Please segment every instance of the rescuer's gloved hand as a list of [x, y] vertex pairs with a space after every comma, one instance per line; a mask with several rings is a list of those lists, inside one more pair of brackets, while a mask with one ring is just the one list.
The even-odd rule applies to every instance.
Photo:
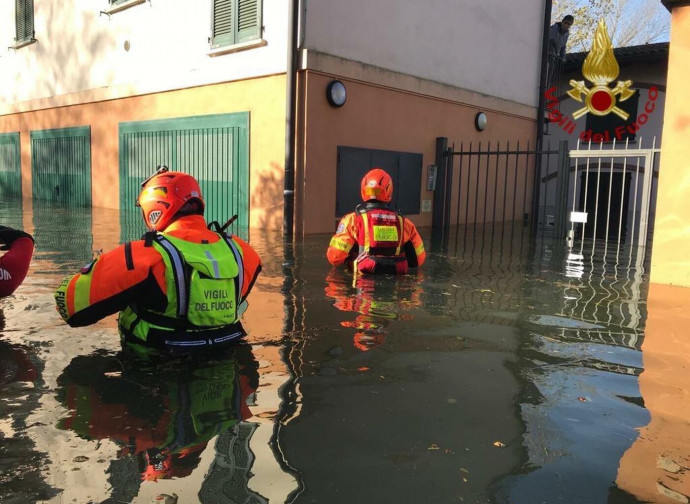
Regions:
[[33, 242], [33, 237], [29, 234], [23, 231], [12, 228], [5, 226], [0, 225], [0, 250], [8, 250], [12, 243], [17, 239], [23, 237], [29, 237]]

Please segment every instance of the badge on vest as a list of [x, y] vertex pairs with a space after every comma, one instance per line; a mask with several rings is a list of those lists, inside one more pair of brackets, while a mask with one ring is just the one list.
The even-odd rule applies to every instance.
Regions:
[[382, 226], [374, 225], [373, 230], [374, 240], [378, 242], [383, 242], [398, 241], [399, 240], [397, 228], [396, 226]]

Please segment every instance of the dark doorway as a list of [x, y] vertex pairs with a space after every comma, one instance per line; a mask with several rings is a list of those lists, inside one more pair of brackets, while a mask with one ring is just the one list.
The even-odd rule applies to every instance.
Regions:
[[[585, 226], [585, 237], [590, 238], [607, 239], [607, 217], [608, 219], [608, 239], [618, 239], [619, 228], [621, 239], [625, 238], [627, 233], [628, 207], [631, 177], [629, 173], [617, 172], [612, 173], [608, 171], [602, 171], [598, 178], [596, 173], [589, 173], [588, 181], [585, 173], [581, 173], [580, 188], [579, 208], [584, 208], [588, 215], [587, 222]], [[584, 203], [585, 191], [587, 195], [586, 206]]]

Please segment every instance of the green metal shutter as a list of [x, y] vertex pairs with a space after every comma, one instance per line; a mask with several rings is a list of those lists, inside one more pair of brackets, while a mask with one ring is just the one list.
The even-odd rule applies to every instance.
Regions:
[[248, 135], [249, 113], [236, 113], [119, 124], [120, 175], [120, 205], [121, 239], [125, 241], [140, 238], [145, 229], [140, 210], [134, 205], [141, 189], [140, 183], [153, 174], [159, 165], [165, 165], [173, 171], [181, 171], [191, 174], [199, 181], [206, 204], [205, 216], [208, 222], [215, 220], [222, 224], [235, 214], [239, 217], [228, 231], [247, 238], [249, 221], [249, 139]]
[[19, 133], [12, 133], [0, 134], [0, 200], [4, 200], [12, 198], [22, 198], [21, 180], [20, 141]]
[[31, 131], [30, 136], [31, 140], [32, 172], [32, 192], [34, 200], [50, 201], [75, 206], [91, 206], [91, 171], [90, 126], [81, 127], [38, 131]]
[[238, 0], [238, 21], [236, 43], [248, 41], [260, 38], [261, 20], [261, 4], [260, 0]]
[[16, 37], [15, 38], [16, 42], [20, 42], [32, 40], [34, 35], [34, 15], [33, 0], [15, 0]]

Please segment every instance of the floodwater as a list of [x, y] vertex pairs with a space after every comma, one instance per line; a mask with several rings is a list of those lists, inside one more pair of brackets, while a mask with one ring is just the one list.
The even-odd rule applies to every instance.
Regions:
[[[249, 334], [245, 343], [208, 359], [135, 355], [121, 350], [114, 316], [87, 328], [69, 329], [56, 315], [52, 293], [64, 275], [76, 272], [98, 250], [108, 250], [134, 230], [121, 230], [117, 212], [100, 209], [72, 209], [35, 205], [27, 202], [0, 203], [0, 224], [22, 227], [36, 236], [37, 249], [27, 279], [14, 295], [0, 302], [0, 502], [17, 503], [399, 503], [641, 503], [629, 489], [635, 486], [619, 472], [622, 460], [651, 418], [639, 389], [646, 313], [647, 276], [644, 263], [623, 250], [616, 261], [597, 248], [573, 265], [561, 243], [542, 240], [533, 245], [523, 227], [461, 230], [440, 248], [423, 229], [429, 260], [417, 273], [403, 277], [358, 278], [328, 265], [324, 254], [329, 236], [312, 236], [284, 246], [278, 234], [254, 232], [249, 238], [265, 262], [243, 321]], [[684, 502], [682, 489], [661, 497], [659, 502]]]

